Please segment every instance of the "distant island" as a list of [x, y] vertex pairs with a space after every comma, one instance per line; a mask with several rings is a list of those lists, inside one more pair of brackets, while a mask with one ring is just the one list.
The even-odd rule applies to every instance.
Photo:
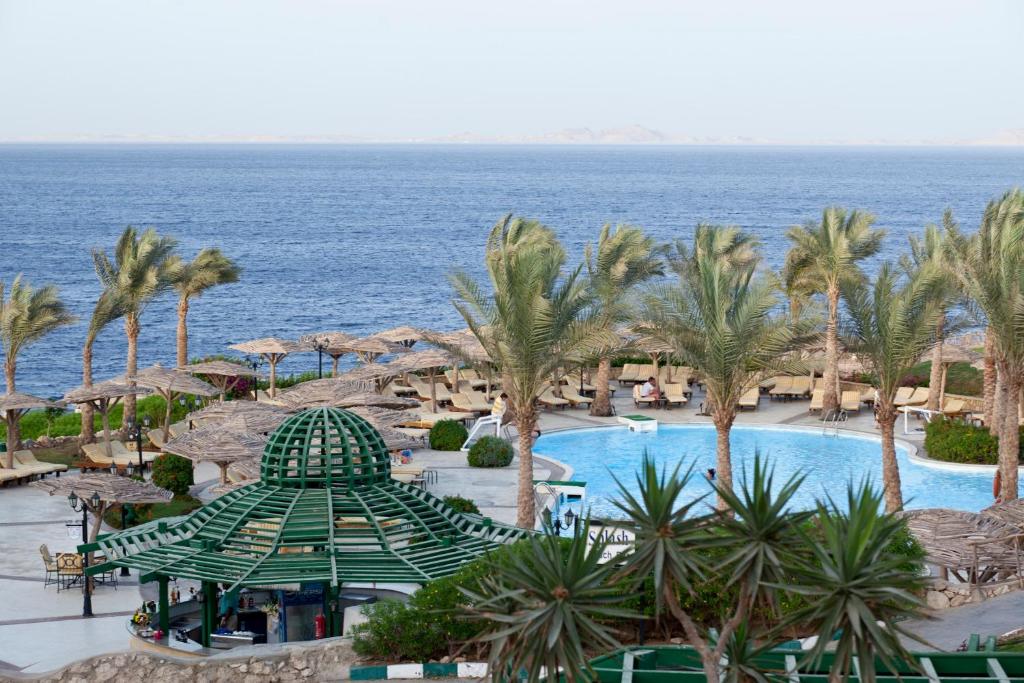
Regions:
[[774, 139], [745, 136], [693, 136], [662, 132], [638, 123], [621, 127], [597, 129], [587, 127], [569, 128], [538, 134], [508, 135], [489, 135], [467, 132], [442, 136], [378, 137], [341, 134], [305, 135], [179, 135], [127, 134], [51, 136], [0, 138], [0, 143], [158, 143], [261, 144], [494, 144], [517, 145], [725, 145], [733, 146], [754, 145], [868, 146], [996, 146], [1013, 147], [1024, 146], [1024, 128], [1008, 129], [987, 136], [963, 139], [946, 138], [922, 139]]

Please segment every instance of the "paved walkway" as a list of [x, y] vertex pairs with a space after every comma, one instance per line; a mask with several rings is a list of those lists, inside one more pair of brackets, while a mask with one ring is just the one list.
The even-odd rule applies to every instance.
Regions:
[[[993, 635], [997, 636], [1024, 626], [1024, 591], [1016, 591], [991, 598], [981, 603], [971, 604], [938, 612], [934, 620], [914, 620], [904, 624], [908, 630], [922, 637], [929, 643], [942, 650], [954, 650], [973, 633], [979, 634], [983, 640], [988, 636]], [[904, 639], [906, 645], [912, 649], [922, 649], [921, 645], [908, 639]]]

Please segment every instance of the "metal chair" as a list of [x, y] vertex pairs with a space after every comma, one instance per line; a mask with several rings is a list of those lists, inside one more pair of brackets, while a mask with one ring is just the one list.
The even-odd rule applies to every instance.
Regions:
[[44, 579], [44, 588], [52, 583], [58, 583], [58, 567], [46, 544], [42, 544], [39, 549], [44, 565], [45, 574]]
[[58, 592], [62, 589], [68, 589], [82, 580], [83, 576], [82, 557], [77, 553], [58, 553], [56, 557], [58, 588]]

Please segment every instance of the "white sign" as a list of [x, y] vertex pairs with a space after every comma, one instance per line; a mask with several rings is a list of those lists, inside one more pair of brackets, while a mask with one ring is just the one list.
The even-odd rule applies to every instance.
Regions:
[[599, 541], [607, 544], [602, 553], [599, 563], [605, 563], [611, 561], [623, 552], [631, 551], [635, 542], [635, 535], [633, 531], [622, 528], [592, 523], [588, 531], [588, 548]]

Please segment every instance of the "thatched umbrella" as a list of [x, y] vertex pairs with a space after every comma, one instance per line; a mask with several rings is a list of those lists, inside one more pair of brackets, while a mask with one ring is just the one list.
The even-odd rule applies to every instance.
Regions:
[[408, 326], [400, 326], [371, 335], [369, 339], [376, 339], [410, 348], [418, 341], [424, 340], [424, 331]]
[[189, 421], [215, 424], [231, 421], [244, 423], [251, 432], [260, 433], [269, 432], [276, 428], [290, 413], [284, 408], [265, 403], [259, 403], [251, 401], [230, 401], [222, 403], [214, 403], [198, 411], [191, 413], [186, 417]]
[[[15, 392], [0, 395], [0, 413], [4, 414], [6, 422], [8, 435], [14, 433], [14, 426], [28, 410], [43, 408], [61, 408], [60, 404], [41, 398], [23, 393]], [[6, 445], [6, 451], [4, 467], [10, 469], [14, 467], [13, 454], [19, 444], [14, 443], [8, 438]]]
[[386, 448], [390, 451], [398, 451], [406, 449], [411, 449], [422, 445], [412, 437], [392, 427], [380, 426], [376, 426], [375, 428], [381, 436], [385, 444]]
[[942, 342], [937, 349], [934, 345], [920, 357], [921, 362], [933, 360], [936, 354], [940, 354], [942, 370], [939, 394], [939, 407], [941, 410], [945, 395], [948, 371], [951, 366], [957, 363], [965, 363], [970, 364], [981, 360], [983, 354], [977, 352], [965, 345]]
[[164, 451], [187, 458], [195, 462], [208, 461], [217, 464], [220, 469], [220, 484], [227, 484], [227, 467], [237, 461], [261, 457], [267, 437], [243, 431], [241, 425], [235, 425], [233, 429], [229, 423], [203, 427], [186, 433], [169, 441], [164, 447]]
[[409, 412], [402, 410], [397, 410], [376, 406], [364, 406], [349, 407], [349, 411], [364, 418], [372, 425], [377, 428], [384, 427], [396, 427], [409, 421], [410, 417]]
[[310, 349], [325, 353], [332, 358], [332, 377], [336, 377], [338, 373], [338, 366], [340, 358], [345, 354], [354, 352], [347, 345], [357, 338], [347, 333], [339, 331], [326, 331], [317, 333], [305, 335], [299, 338], [299, 343], [308, 345]]
[[426, 371], [430, 383], [431, 411], [437, 413], [437, 407], [435, 379], [438, 371], [454, 362], [452, 357], [449, 353], [435, 349], [430, 349], [422, 351], [413, 352], [400, 357], [387, 364], [390, 368], [403, 374], [421, 371]]
[[111, 380], [87, 386], [81, 386], [66, 393], [63, 399], [64, 403], [79, 404], [88, 404], [101, 414], [104, 433], [105, 450], [108, 457], [112, 457], [112, 451], [110, 443], [110, 432], [109, 411], [126, 395], [141, 395], [151, 393], [148, 388], [140, 386], [132, 386]]
[[272, 398], [276, 396], [276, 365], [290, 353], [303, 351], [308, 349], [307, 345], [294, 341], [275, 338], [263, 338], [232, 345], [229, 348], [248, 354], [256, 354], [266, 359], [270, 366], [269, 381], [269, 394]]
[[207, 381], [218, 389], [220, 393], [220, 401], [225, 401], [227, 392], [235, 388], [243, 377], [259, 377], [258, 372], [249, 367], [239, 363], [222, 360], [213, 360], [186, 365], [178, 368], [178, 370], [194, 375], [201, 375], [207, 378]]
[[401, 344], [374, 337], [364, 337], [366, 338], [356, 339], [351, 341], [343, 346], [351, 352], [355, 353], [362, 363], [372, 363], [382, 356], [389, 354], [396, 354], [408, 352], [409, 347]]
[[[494, 369], [493, 362], [484, 346], [470, 328], [464, 328], [456, 331], [441, 333], [424, 332], [424, 339], [447, 352], [455, 359], [460, 360], [471, 366], [483, 369], [486, 376], [486, 392], [489, 397]], [[458, 363], [454, 362], [455, 379], [458, 383], [459, 375]]]
[[294, 410], [315, 407], [347, 407], [361, 405], [373, 405], [400, 409], [410, 407], [418, 403], [412, 399], [406, 399], [374, 393], [368, 382], [353, 382], [340, 377], [304, 382], [282, 392], [281, 401]]
[[[674, 352], [674, 348], [669, 344], [659, 339], [646, 335], [642, 335], [633, 340], [632, 346], [641, 351], [648, 354], [652, 362], [654, 376], [657, 380], [659, 373], [659, 363], [664, 355], [667, 363], [668, 361], [668, 356]], [[668, 363], [668, 380], [671, 381], [671, 363]]]
[[31, 485], [46, 491], [51, 495], [73, 496], [86, 505], [94, 521], [89, 536], [89, 541], [95, 541], [98, 534], [104, 513], [109, 506], [116, 504], [146, 504], [168, 502], [172, 497], [172, 493], [149, 482], [145, 482], [130, 478], [101, 472], [89, 472], [76, 477], [70, 476], [53, 479], [46, 479], [35, 481]]
[[207, 383], [186, 372], [169, 369], [157, 364], [136, 373], [135, 381], [138, 385], [155, 391], [166, 401], [166, 408], [163, 425], [163, 438], [165, 442], [169, 437], [169, 430], [173, 406], [173, 402], [181, 395], [212, 396], [218, 393], [217, 387]]

